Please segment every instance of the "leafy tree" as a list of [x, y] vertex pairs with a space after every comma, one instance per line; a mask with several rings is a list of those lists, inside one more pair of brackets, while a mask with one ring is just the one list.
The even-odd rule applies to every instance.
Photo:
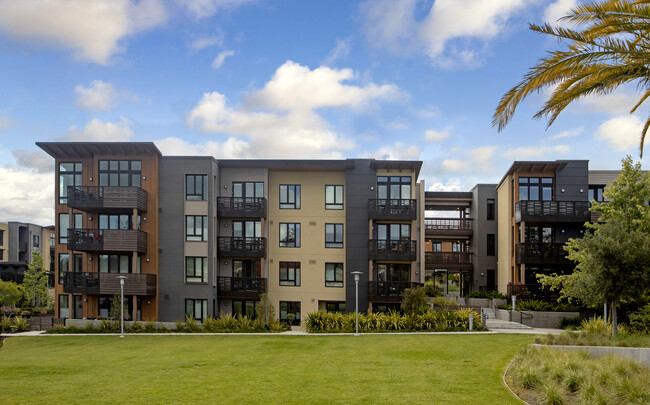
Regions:
[[41, 253], [37, 252], [32, 252], [32, 260], [28, 267], [28, 268], [24, 275], [23, 286], [25, 298], [35, 307], [44, 306], [48, 306], [50, 298], [47, 291], [47, 287], [48, 277], [46, 269], [43, 268], [43, 261]]
[[[551, 52], [530, 69], [521, 82], [511, 89], [502, 97], [494, 114], [493, 123], [500, 131], [509, 123], [519, 103], [532, 93], [537, 93], [548, 87], [555, 88], [542, 108], [533, 117], [537, 119], [546, 118], [549, 127], [564, 109], [575, 100], [591, 95], [606, 95], [622, 85], [635, 83], [642, 93], [637, 103], [631, 107], [631, 113], [650, 97], [650, 0], [607, 0], [588, 3], [574, 7], [561, 20], [573, 23], [576, 29], [554, 27], [548, 24], [540, 26], [531, 24], [530, 30], [555, 37], [567, 44], [566, 49]], [[642, 158], [644, 140], [650, 125], [649, 116], [640, 135], [640, 153]]]
[[592, 224], [586, 224], [587, 229], [583, 238], [569, 240], [565, 247], [569, 258], [577, 263], [575, 271], [568, 275], [539, 276], [541, 283], [561, 290], [561, 295], [570, 299], [577, 299], [590, 306], [596, 307], [608, 302], [612, 310], [612, 319], [613, 333], [616, 334], [617, 328], [616, 308], [622, 302], [642, 299], [650, 289], [650, 207], [647, 203], [650, 199], [650, 174], [641, 172], [641, 163], [634, 164], [629, 156], [623, 160], [623, 166], [619, 177], [605, 189], [604, 196], [612, 201], [604, 203], [592, 202], [592, 211], [602, 214], [599, 221]]
[[[120, 317], [122, 309], [121, 304], [121, 294], [117, 293], [115, 294], [114, 294], [111, 300], [111, 305], [109, 311], [109, 319], [114, 320], [120, 320]], [[127, 306], [125, 305], [124, 312], [125, 310], [124, 316], [126, 317]]]
[[22, 298], [23, 294], [21, 286], [13, 282], [0, 280], [0, 306], [13, 306], [17, 304]]

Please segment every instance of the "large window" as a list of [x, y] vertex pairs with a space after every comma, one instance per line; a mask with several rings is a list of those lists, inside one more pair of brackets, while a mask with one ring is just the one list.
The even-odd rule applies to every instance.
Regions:
[[280, 320], [286, 322], [291, 325], [299, 325], [301, 318], [301, 302], [280, 301], [280, 317], [279, 315]]
[[66, 253], [60, 253], [59, 256], [58, 278], [58, 280], [59, 284], [63, 284], [65, 276], [65, 273], [69, 271], [69, 255]]
[[385, 263], [377, 263], [376, 266], [376, 280], [379, 282], [385, 282], [389, 281], [398, 282], [410, 282], [411, 278], [411, 264]]
[[603, 202], [604, 198], [603, 194], [605, 186], [601, 185], [590, 185], [588, 191], [588, 200], [590, 201]]
[[256, 308], [259, 301], [241, 300], [232, 300], [232, 316], [246, 316], [252, 319], [256, 318]]
[[40, 236], [38, 235], [33, 235], [33, 247], [38, 248], [40, 245]]
[[300, 268], [300, 262], [279, 262], [279, 284], [282, 286], [300, 286], [301, 281]]
[[[133, 229], [133, 216], [128, 214], [99, 214], [99, 229], [104, 230], [128, 230]], [[138, 215], [137, 220], [137, 229], [141, 229], [141, 217], [142, 216]]]
[[486, 255], [489, 256], [495, 256], [496, 246], [495, 234], [487, 234], [487, 246]]
[[190, 216], [186, 216], [186, 241], [208, 241], [208, 220], [207, 216], [197, 216], [192, 215]]
[[107, 273], [140, 273], [141, 259], [139, 255], [137, 258], [136, 269], [133, 271], [132, 257], [131, 255], [105, 254], [98, 255], [100, 273]]
[[[68, 243], [68, 230], [70, 225], [69, 214], [59, 213], [59, 243], [64, 244]], [[83, 227], [82, 218], [83, 220], [82, 214], [74, 214], [73, 220], [74, 218], [73, 229], [82, 229]]]
[[410, 240], [411, 238], [410, 232], [411, 228], [410, 224], [376, 224], [377, 240]]
[[300, 223], [280, 223], [279, 230], [279, 235], [280, 239], [279, 246], [282, 247], [300, 247], [300, 242], [301, 238], [300, 233]]
[[141, 161], [137, 160], [99, 160], [99, 186], [141, 186]]
[[82, 254], [73, 254], [73, 272], [82, 272], [83, 270], [83, 258]]
[[261, 237], [261, 221], [232, 221], [232, 229], [233, 237], [240, 238], [257, 238]]
[[495, 220], [495, 199], [487, 199], [487, 206], [486, 219], [489, 220]]
[[343, 248], [343, 224], [325, 224], [325, 248]]
[[191, 175], [186, 175], [186, 200], [207, 200], [207, 175], [203, 174], [193, 174]]
[[59, 317], [62, 318], [69, 318], [70, 313], [69, 310], [69, 296], [66, 294], [61, 294], [58, 296], [59, 302]]
[[185, 264], [185, 281], [188, 283], [207, 283], [208, 265], [208, 261], [207, 257], [186, 257]]
[[261, 260], [233, 260], [233, 277], [240, 278], [261, 278]]
[[301, 191], [301, 185], [280, 185], [280, 209], [300, 209]]
[[233, 197], [238, 198], [264, 198], [264, 182], [233, 182]]
[[344, 276], [343, 263], [325, 263], [325, 287], [343, 287], [343, 280]]
[[203, 299], [185, 299], [185, 315], [188, 317], [192, 317], [198, 321], [203, 321], [207, 316], [207, 300]]
[[379, 176], [377, 179], [377, 199], [402, 200], [411, 200], [411, 177], [391, 176]]
[[4, 245], [4, 230], [0, 230], [0, 245]]
[[59, 163], [59, 204], [67, 204], [68, 186], [82, 186], [82, 163]]
[[553, 197], [553, 178], [519, 177], [519, 200], [544, 201], [551, 201]]
[[525, 243], [553, 243], [554, 238], [553, 235], [553, 227], [537, 226], [525, 226]]
[[331, 313], [336, 312], [345, 313], [346, 311], [346, 303], [344, 302], [326, 302], [326, 312]]
[[325, 208], [328, 209], [339, 210], [343, 209], [343, 203], [344, 199], [343, 194], [343, 185], [325, 185]]

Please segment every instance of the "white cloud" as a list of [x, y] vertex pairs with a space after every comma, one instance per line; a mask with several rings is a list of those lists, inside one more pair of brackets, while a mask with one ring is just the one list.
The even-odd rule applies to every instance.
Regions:
[[2, 110], [0, 110], [0, 131], [4, 130], [8, 128], [13, 125], [13, 121], [9, 118], [6, 112]]
[[246, 155], [250, 154], [250, 147], [248, 143], [242, 140], [232, 137], [222, 143], [210, 141], [204, 143], [192, 144], [185, 140], [175, 137], [170, 137], [154, 141], [156, 145], [164, 155], [181, 156], [212, 156], [216, 158], [226, 159], [233, 158], [241, 158]]
[[142, 0], [136, 3], [129, 0], [38, 0], [28, 1], [0, 0], [0, 30], [17, 39], [41, 43], [46, 43], [72, 50], [76, 59], [88, 60], [101, 64], [108, 64], [112, 56], [124, 50], [122, 41], [127, 37], [142, 31], [152, 29], [164, 23], [167, 19], [166, 10], [160, 0]]
[[360, 8], [361, 14], [363, 21], [365, 36], [370, 43], [380, 49], [387, 49], [396, 54], [404, 54], [413, 50], [414, 46], [413, 39], [417, 37], [417, 30], [418, 24], [415, 20], [414, 15], [418, 0], [380, 0], [378, 1], [369, 1], [362, 4]]
[[94, 111], [104, 111], [114, 107], [117, 94], [114, 85], [110, 83], [106, 83], [100, 80], [93, 80], [88, 88], [84, 88], [82, 85], [77, 85], [74, 90], [77, 95], [77, 105], [84, 109]]
[[112, 141], [128, 141], [133, 135], [133, 131], [130, 129], [131, 121], [123, 117], [121, 120], [115, 123], [105, 122], [95, 118], [88, 122], [82, 132], [75, 126], [71, 126], [68, 130], [68, 134], [64, 139], [68, 141], [85, 141], [89, 142], [96, 141], [101, 141], [105, 142]]
[[634, 115], [621, 115], [610, 119], [601, 124], [596, 131], [594, 138], [600, 140], [607, 141], [608, 147], [616, 151], [624, 151], [639, 147], [641, 134], [643, 127], [643, 123], [639, 117]]
[[221, 52], [220, 52], [214, 60], [211, 65], [213, 69], [219, 69], [224, 63], [226, 59], [227, 58], [232, 56], [235, 55], [235, 52], [231, 50], [226, 50]]
[[503, 157], [510, 160], [525, 160], [535, 158], [539, 158], [543, 156], [569, 153], [572, 148], [568, 145], [557, 145], [553, 146], [530, 146], [514, 148], [509, 149], [503, 153]]
[[566, 130], [554, 135], [548, 137], [548, 140], [555, 140], [567, 138], [571, 138], [577, 136], [583, 132], [584, 128], [583, 126], [569, 130]]
[[426, 141], [431, 142], [441, 142], [447, 139], [451, 136], [451, 130], [454, 128], [450, 126], [440, 131], [434, 130], [427, 130], [425, 131], [425, 135]]
[[42, 152], [23, 150], [25, 149], [19, 149], [11, 152], [18, 166], [25, 168], [32, 169], [40, 173], [53, 172], [54, 166], [54, 160], [48, 155]]
[[251, 3], [258, 1], [256, 0], [178, 0], [178, 2], [187, 8], [187, 10], [197, 18], [203, 18], [211, 16], [222, 10], [232, 9]]
[[214, 46], [223, 47], [224, 44], [225, 34], [221, 29], [217, 29], [215, 35], [203, 37], [195, 39], [187, 44], [187, 47], [193, 52], [197, 52], [210, 47]]
[[544, 21], [552, 25], [570, 27], [573, 25], [566, 22], [557, 21], [562, 17], [566, 15], [568, 11], [577, 5], [577, 0], [557, 0], [552, 3], [545, 9], [544, 16]]
[[439, 181], [435, 181], [429, 185], [427, 191], [465, 191], [464, 186], [462, 182], [459, 178], [449, 178], [446, 183]]
[[[30, 222], [46, 225], [54, 224], [54, 172], [39, 172], [32, 170], [21, 170], [9, 167], [2, 167], [0, 171], [0, 187], [3, 191], [0, 195], [0, 217], [4, 220], [12, 220]], [[50, 164], [52, 169], [54, 164], [50, 159]]]
[[323, 62], [323, 64], [328, 66], [333, 64], [337, 60], [346, 58], [349, 54], [351, 50], [352, 37], [342, 39], [337, 39], [336, 42], [335, 47], [332, 49]]
[[492, 158], [497, 148], [496, 146], [481, 146], [473, 149], [468, 153], [464, 153], [461, 151], [456, 152], [457, 155], [460, 155], [461, 159], [444, 159], [438, 167], [437, 172], [442, 173], [485, 172], [493, 170], [495, 167], [492, 161]]
[[629, 113], [630, 111], [638, 101], [638, 97], [629, 89], [623, 89], [607, 95], [599, 96], [590, 96], [580, 99], [573, 109], [574, 112], [581, 113], [602, 113], [610, 115], [619, 115]]
[[391, 160], [415, 160], [420, 158], [421, 150], [417, 145], [407, 145], [401, 142], [397, 142], [392, 145], [386, 145], [377, 150], [377, 151], [362, 155], [364, 157], [372, 157], [376, 159]]

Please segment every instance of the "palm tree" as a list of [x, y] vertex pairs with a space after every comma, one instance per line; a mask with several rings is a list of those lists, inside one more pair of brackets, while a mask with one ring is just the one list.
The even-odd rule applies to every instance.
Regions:
[[[530, 24], [530, 29], [566, 41], [567, 49], [551, 52], [530, 69], [521, 82], [511, 89], [502, 97], [494, 114], [492, 123], [500, 132], [509, 123], [518, 104], [530, 94], [539, 92], [545, 88], [555, 86], [551, 96], [533, 118], [547, 118], [547, 128], [552, 125], [559, 114], [573, 101], [591, 95], [607, 95], [623, 84], [634, 83], [642, 94], [638, 101], [631, 109], [630, 113], [635, 112], [650, 96], [650, 0], [607, 0], [578, 5], [560, 20], [571, 22], [577, 29]], [[650, 115], [640, 135], [640, 156], [643, 157], [644, 140], [650, 126]]]

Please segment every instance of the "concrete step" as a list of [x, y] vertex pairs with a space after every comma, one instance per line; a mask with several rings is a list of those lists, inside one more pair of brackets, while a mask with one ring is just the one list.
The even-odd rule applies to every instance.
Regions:
[[487, 317], [487, 319], [495, 319], [496, 317], [495, 311], [493, 309], [489, 308], [482, 308], [481, 310]]
[[504, 321], [496, 319], [488, 319], [486, 322], [486, 326], [490, 329], [516, 329], [529, 330], [533, 329], [532, 327], [515, 322]]

